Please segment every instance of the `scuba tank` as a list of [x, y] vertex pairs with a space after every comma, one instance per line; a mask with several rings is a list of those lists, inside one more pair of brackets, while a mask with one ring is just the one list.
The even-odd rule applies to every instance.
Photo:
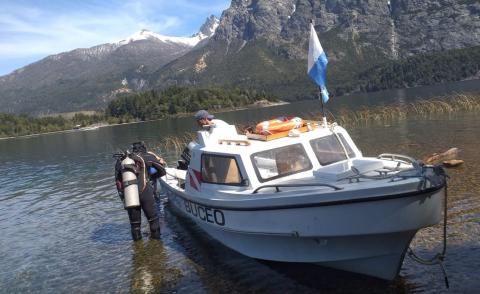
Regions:
[[121, 161], [122, 175], [122, 181], [124, 192], [124, 204], [125, 208], [137, 207], [140, 206], [138, 186], [137, 177], [135, 173], [135, 161], [127, 156]]
[[148, 152], [143, 142], [136, 142], [132, 144], [132, 151], [124, 151], [113, 154], [113, 158], [117, 159], [115, 166], [115, 177], [117, 189], [119, 196], [123, 202], [126, 209], [140, 206], [140, 196], [149, 185], [152, 185], [156, 189], [156, 180], [166, 174], [165, 169], [162, 163], [162, 159], [152, 152]]

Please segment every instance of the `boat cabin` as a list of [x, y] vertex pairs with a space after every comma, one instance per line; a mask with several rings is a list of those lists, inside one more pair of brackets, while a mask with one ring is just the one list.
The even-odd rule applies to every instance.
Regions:
[[307, 122], [303, 127], [281, 134], [269, 135], [247, 134], [238, 134], [235, 125], [221, 124], [208, 130], [198, 131], [197, 142], [189, 144], [191, 158], [187, 171], [176, 171], [180, 186], [185, 187], [185, 192], [196, 194], [211, 195], [218, 191], [225, 191], [243, 193], [250, 193], [254, 190], [265, 185], [273, 185], [301, 179], [320, 179], [324, 182], [337, 180], [342, 177], [350, 176], [352, 164], [361, 169], [371, 169], [382, 168], [383, 164], [364, 160], [361, 153], [345, 130], [334, 123], [324, 127], [320, 122]]

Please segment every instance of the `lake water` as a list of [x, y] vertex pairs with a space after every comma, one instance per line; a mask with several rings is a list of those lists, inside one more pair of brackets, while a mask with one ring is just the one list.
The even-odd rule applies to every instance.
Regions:
[[[213, 241], [189, 222], [172, 213], [166, 200], [162, 199], [157, 204], [161, 217], [162, 237], [160, 241], [150, 241], [146, 235], [142, 242], [132, 243], [128, 218], [116, 193], [113, 180], [113, 164], [112, 153], [137, 140], [143, 140], [154, 149], [158, 148], [164, 136], [193, 131], [195, 126], [191, 117], [137, 124], [108, 127], [93, 131], [63, 133], [0, 141], [0, 293], [33, 292], [51, 293], [64, 292], [142, 292], [219, 293], [228, 292], [307, 293], [320, 292], [335, 293], [354, 292], [377, 293], [420, 292], [434, 293], [446, 291], [440, 268], [436, 266], [422, 266], [406, 258], [399, 277], [394, 282], [385, 282], [372, 278], [304, 264], [290, 264], [260, 261], [243, 256]], [[374, 156], [384, 152], [401, 153], [421, 158], [428, 154], [454, 147], [460, 148], [464, 165], [447, 171], [450, 175], [448, 214], [448, 245], [446, 265], [451, 287], [450, 292], [475, 293], [480, 286], [480, 186], [480, 117], [474, 114], [460, 113], [452, 116], [410, 120], [350, 129], [351, 135], [365, 155]], [[218, 114], [225, 120], [239, 122], [255, 121], [281, 114], [300, 115], [318, 105], [313, 100], [291, 105]], [[411, 246], [422, 255], [431, 256], [441, 249], [441, 225], [419, 231]], [[333, 111], [350, 100], [355, 107], [362, 107], [354, 97], [342, 97], [328, 105]], [[374, 95], [394, 97], [387, 101], [409, 101], [414, 98], [409, 93], [396, 98], [391, 93]], [[176, 159], [172, 151], [163, 154], [172, 165]], [[363, 103], [384, 102], [359, 98]], [[149, 231], [144, 218], [142, 226], [145, 233]]]

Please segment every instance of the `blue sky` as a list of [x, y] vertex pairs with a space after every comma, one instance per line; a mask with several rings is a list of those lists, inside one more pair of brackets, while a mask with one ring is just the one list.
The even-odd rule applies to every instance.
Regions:
[[0, 76], [52, 54], [68, 51], [76, 48], [89, 47], [103, 43], [119, 41], [142, 29], [147, 29], [164, 35], [181, 36], [188, 36], [196, 33], [201, 25], [210, 14], [218, 15], [230, 5], [230, 0], [144, 0], [140, 1], [122, 0], [0, 0]]

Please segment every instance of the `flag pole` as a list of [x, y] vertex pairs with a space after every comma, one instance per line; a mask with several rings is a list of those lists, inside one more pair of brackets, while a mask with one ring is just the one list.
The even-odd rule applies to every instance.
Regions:
[[320, 86], [318, 87], [319, 93], [319, 98], [321, 102], [321, 108], [323, 119], [322, 119], [324, 127], [328, 127], [327, 120], [324, 108], [324, 104], [322, 94], [322, 90]]
[[[322, 90], [320, 86], [318, 86], [318, 96], [321, 102], [321, 109], [323, 118], [322, 120], [324, 127], [327, 127], [327, 121], [324, 108], [324, 104], [322, 94]], [[310, 21], [311, 26], [314, 26], [314, 22], [313, 17]]]

